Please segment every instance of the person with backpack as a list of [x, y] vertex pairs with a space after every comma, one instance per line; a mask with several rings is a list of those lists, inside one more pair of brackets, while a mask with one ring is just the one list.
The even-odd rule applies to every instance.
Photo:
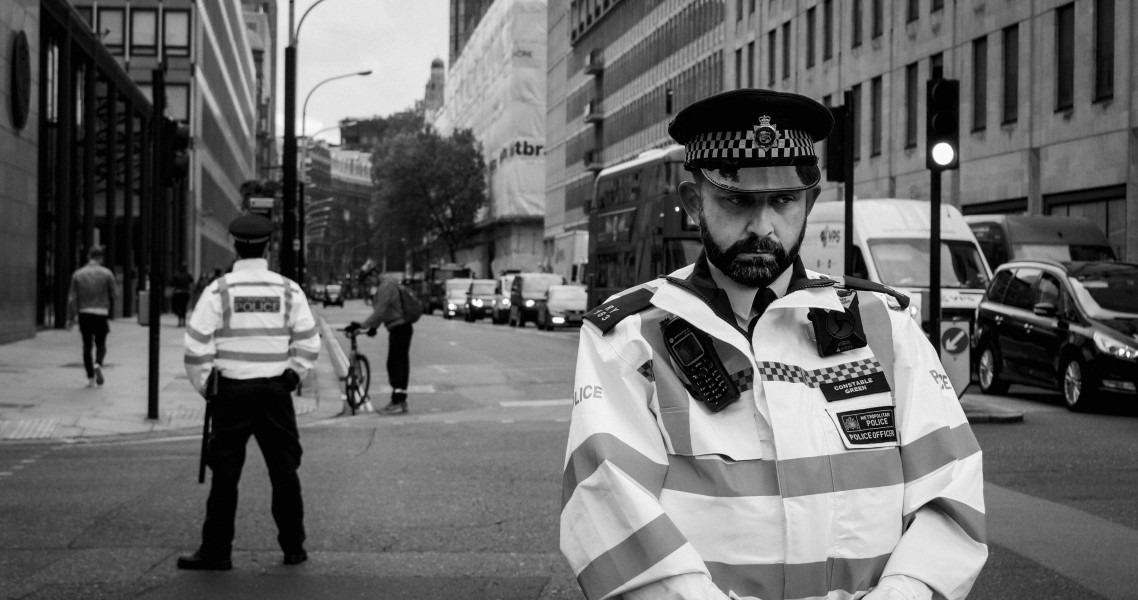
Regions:
[[393, 277], [385, 276], [380, 278], [372, 303], [373, 312], [362, 324], [354, 321], [348, 326], [349, 330], [367, 329], [368, 336], [375, 336], [379, 325], [383, 324], [389, 333], [389, 346], [386, 367], [392, 391], [390, 404], [376, 411], [387, 416], [408, 413], [407, 400], [407, 391], [410, 367], [409, 352], [413, 331], [413, 323], [418, 320], [422, 313], [422, 304], [407, 287], [402, 285]]

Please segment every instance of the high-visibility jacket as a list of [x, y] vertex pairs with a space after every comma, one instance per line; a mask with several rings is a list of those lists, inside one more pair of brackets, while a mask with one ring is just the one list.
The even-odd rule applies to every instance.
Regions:
[[[763, 313], [750, 336], [712, 307], [690, 283], [690, 266], [628, 291], [594, 311], [598, 317], [582, 327], [575, 382], [574, 403], [563, 480], [560, 545], [588, 599], [609, 598], [657, 584], [659, 590], [692, 589], [692, 578], [709, 584], [699, 597], [859, 599], [885, 576], [917, 579], [942, 598], [965, 598], [986, 559], [981, 452], [935, 352], [916, 322], [884, 293], [856, 291], [870, 346], [821, 357], [807, 316], [809, 309], [844, 310], [837, 283], [809, 271]], [[676, 315], [706, 333], [742, 395], [719, 413], [689, 395], [676, 372], [663, 339], [661, 322]]]
[[269, 270], [265, 259], [244, 259], [235, 262], [231, 273], [217, 279], [204, 290], [186, 327], [184, 363], [190, 381], [199, 392], [203, 390], [210, 371], [214, 366], [220, 368], [223, 376], [232, 379], [249, 379], [278, 376], [291, 367], [301, 378], [313, 367], [320, 348], [318, 330], [305, 295], [296, 283]]

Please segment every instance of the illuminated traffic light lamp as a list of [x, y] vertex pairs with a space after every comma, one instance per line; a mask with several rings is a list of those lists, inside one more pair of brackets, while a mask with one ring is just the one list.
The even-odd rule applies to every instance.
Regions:
[[168, 118], [163, 118], [162, 145], [162, 182], [165, 187], [172, 187], [184, 179], [188, 172], [190, 136], [188, 127]]
[[926, 156], [927, 168], [934, 170], [958, 169], [959, 165], [959, 80], [935, 78], [927, 81]]

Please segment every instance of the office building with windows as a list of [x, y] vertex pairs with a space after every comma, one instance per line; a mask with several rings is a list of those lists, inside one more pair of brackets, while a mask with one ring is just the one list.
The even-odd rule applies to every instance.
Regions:
[[190, 169], [185, 181], [173, 191], [167, 233], [170, 268], [185, 260], [194, 274], [228, 266], [234, 257], [226, 226], [244, 210], [240, 187], [243, 182], [257, 178], [258, 125], [272, 122], [264, 108], [264, 83], [259, 88], [254, 56], [254, 38], [263, 46], [265, 36], [252, 33], [246, 24], [247, 4], [257, 13], [265, 2], [168, 0], [72, 0], [74, 4], [111, 53], [149, 97], [153, 97], [153, 72], [165, 65], [166, 116], [188, 125], [192, 139]]
[[[1122, 0], [1058, 0], [1043, 2], [1005, 2], [967, 0], [728, 0], [725, 47], [729, 59], [725, 72], [728, 88], [755, 86], [795, 92], [841, 106], [847, 91], [852, 93], [856, 114], [853, 145], [856, 197], [929, 198], [930, 177], [925, 158], [926, 82], [938, 67], [945, 77], [960, 81], [960, 166], [943, 177], [943, 199], [968, 214], [1011, 213], [1074, 215], [1090, 218], [1107, 234], [1118, 257], [1138, 261], [1138, 113], [1133, 106], [1137, 86], [1134, 41], [1138, 36], [1138, 18], [1133, 3]], [[826, 184], [840, 198], [840, 185]]]

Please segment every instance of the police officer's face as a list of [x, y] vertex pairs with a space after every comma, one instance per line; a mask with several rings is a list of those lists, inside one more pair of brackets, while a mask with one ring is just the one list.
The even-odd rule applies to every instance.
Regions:
[[715, 186], [699, 177], [697, 183], [685, 183], [681, 185], [681, 198], [688, 212], [698, 220], [702, 239], [709, 261], [725, 274], [740, 284], [753, 287], [766, 287], [794, 262], [805, 234], [806, 219], [816, 196], [815, 190], [754, 193], [731, 192]]

